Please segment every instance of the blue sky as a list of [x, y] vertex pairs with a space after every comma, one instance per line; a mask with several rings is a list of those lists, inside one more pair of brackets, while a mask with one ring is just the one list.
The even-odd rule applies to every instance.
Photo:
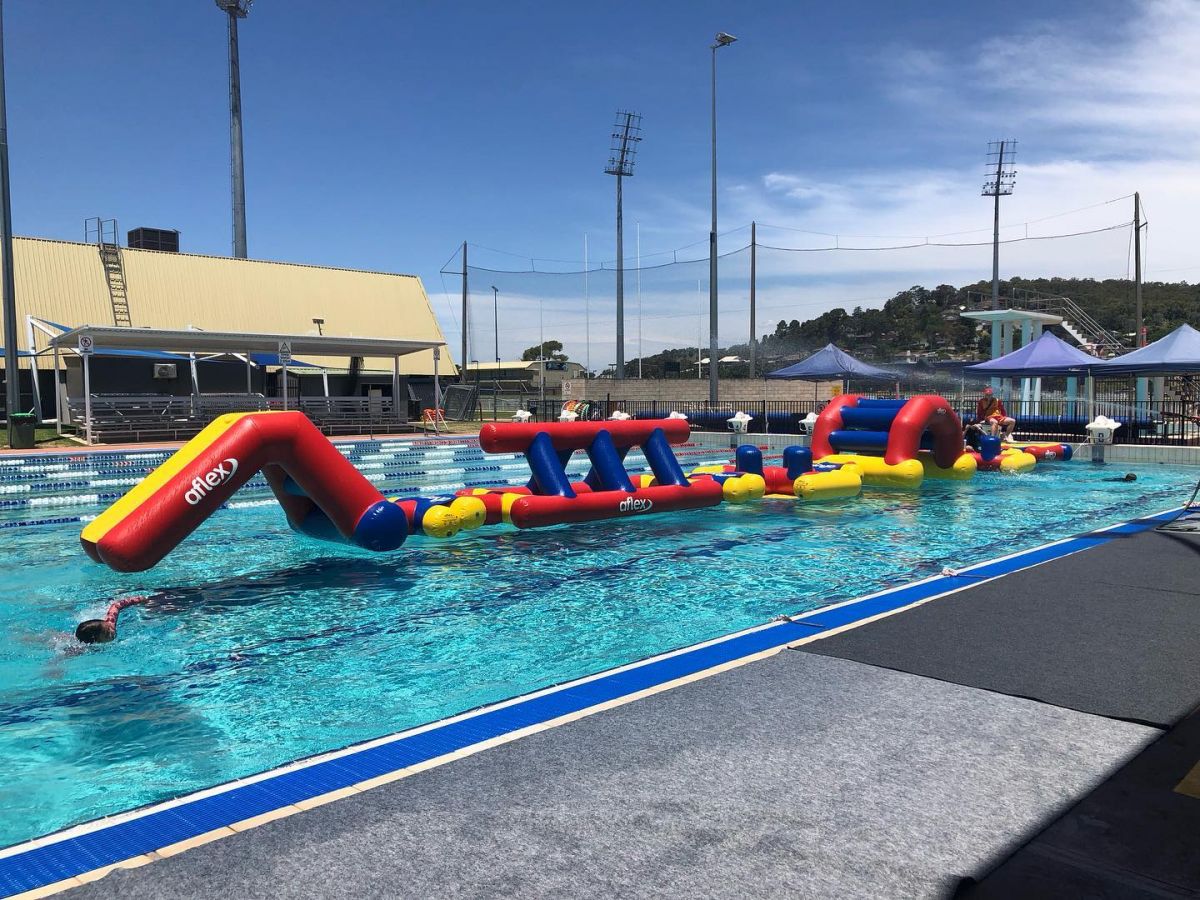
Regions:
[[[1200, 144], [1200, 80], [1188, 76], [1200, 28], [1197, 6], [1184, 0], [1105, 2], [1005, 3], [999, 17], [989, 6], [957, 2], [801, 4], [635, 3], [317, 3], [310, 0], [259, 0], [241, 30], [249, 247], [255, 257], [420, 274], [455, 351], [459, 326], [438, 270], [461, 241], [540, 258], [579, 260], [586, 233], [592, 261], [613, 259], [613, 179], [603, 174], [614, 110], [631, 107], [645, 117], [636, 177], [626, 184], [627, 257], [634, 256], [633, 223], [640, 222], [645, 253], [704, 241], [708, 226], [708, 46], [719, 29], [741, 39], [720, 53], [721, 230], [757, 221], [781, 227], [762, 236], [787, 247], [825, 241], [787, 228], [851, 235], [925, 235], [984, 228], [962, 240], [986, 240], [991, 211], [979, 194], [986, 140], [1013, 134], [1021, 140], [1017, 194], [1004, 206], [1008, 237], [1023, 233], [1023, 223], [1141, 190], [1153, 225], [1149, 277], [1194, 279], [1195, 152]], [[6, 44], [15, 231], [78, 240], [86, 216], [118, 217], [123, 230], [141, 225], [179, 228], [187, 251], [224, 254], [230, 247], [225, 30], [222, 16], [209, 0], [16, 2], [6, 5]], [[778, 256], [760, 320], [808, 317], [832, 306], [877, 303], [912, 283], [963, 282], [990, 275], [990, 247]], [[544, 301], [547, 336], [565, 338], [573, 355], [602, 365], [612, 358], [611, 278], [595, 277], [585, 317], [578, 283], [510, 277], [503, 284], [502, 356], [535, 342], [537, 301]], [[1005, 248], [1005, 274], [1124, 274], [1128, 233]], [[691, 341], [708, 326], [696, 316], [694, 270], [646, 276], [645, 352]], [[1087, 230], [1129, 218], [1125, 202], [1034, 224], [1035, 234]], [[730, 260], [722, 340], [745, 339], [740, 260]], [[473, 263], [524, 266], [518, 260], [479, 250]], [[481, 317], [475, 339], [491, 345], [492, 333]], [[489, 301], [491, 279], [472, 288]], [[744, 244], [745, 234], [732, 234], [723, 247]]]

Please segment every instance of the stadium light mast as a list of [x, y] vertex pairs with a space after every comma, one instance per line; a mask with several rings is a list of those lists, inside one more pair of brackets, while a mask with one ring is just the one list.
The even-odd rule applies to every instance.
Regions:
[[[994, 197], [993, 275], [992, 280], [992, 309], [999, 309], [999, 241], [1000, 197], [1013, 194], [1017, 171], [1012, 167], [1015, 159], [1017, 142], [1011, 139], [989, 142], [987, 155], [989, 180], [983, 184], [982, 196]], [[994, 357], [997, 348], [993, 346]], [[994, 336], [993, 345], [997, 344]]]
[[11, 193], [10, 189], [3, 46], [3, 0], [0, 0], [0, 251], [1, 259], [0, 288], [2, 295], [6, 388], [6, 409], [9, 446], [15, 446], [15, 429], [13, 416], [20, 411], [20, 376], [17, 337], [11, 208]]
[[710, 346], [709, 401], [714, 404], [718, 402], [719, 371], [718, 360], [718, 288], [717, 284], [718, 266], [717, 227], [717, 163], [716, 159], [717, 131], [716, 98], [717, 94], [716, 61], [717, 50], [736, 42], [737, 38], [724, 32], [718, 32], [712, 45], [711, 84], [711, 225], [709, 247], [709, 330]]
[[625, 363], [624, 318], [623, 208], [622, 193], [623, 177], [632, 177], [638, 144], [641, 140], [641, 115], [628, 111], [617, 111], [609, 160], [604, 173], [616, 176], [616, 258], [617, 269], [616, 282], [616, 357], [614, 377], [623, 380]]
[[230, 114], [231, 182], [233, 225], [233, 257], [247, 259], [246, 221], [240, 78], [240, 66], [238, 44], [238, 19], [246, 18], [254, 0], [215, 0], [216, 4], [228, 17], [229, 92]]

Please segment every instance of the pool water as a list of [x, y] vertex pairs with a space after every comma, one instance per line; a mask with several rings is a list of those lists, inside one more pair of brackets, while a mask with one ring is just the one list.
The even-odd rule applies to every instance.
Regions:
[[[1020, 477], [983, 473], [970, 482], [927, 482], [919, 493], [869, 488], [856, 500], [811, 506], [775, 501], [524, 532], [507, 527], [482, 529], [443, 543], [416, 538], [395, 554], [377, 555], [310, 541], [289, 532], [277, 507], [224, 509], [151, 572], [121, 576], [89, 561], [78, 547], [78, 523], [5, 531], [6, 599], [0, 606], [0, 754], [6, 769], [0, 788], [0, 847], [97, 817], [177, 795], [761, 623], [781, 613], [796, 613], [1177, 505], [1186, 499], [1196, 479], [1194, 469], [1047, 463]], [[83, 649], [70, 636], [77, 621], [101, 615], [112, 597], [154, 591], [151, 605], [125, 611], [116, 643]], [[1107, 481], [1127, 470], [1139, 474], [1136, 483]]]

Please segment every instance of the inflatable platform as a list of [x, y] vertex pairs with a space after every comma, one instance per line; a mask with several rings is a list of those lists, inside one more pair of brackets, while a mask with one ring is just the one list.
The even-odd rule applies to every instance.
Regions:
[[864, 483], [879, 486], [916, 488], [928, 477], [962, 480], [972, 477], [977, 469], [975, 457], [964, 452], [963, 431], [960, 419], [944, 398], [934, 395], [920, 395], [906, 399], [874, 399], [848, 394], [833, 398], [817, 418], [812, 438], [812, 452], [817, 464], [851, 465], [860, 470]]
[[[479, 438], [482, 449], [487, 453], [524, 452], [533, 476], [525, 488], [498, 487], [459, 491], [460, 495], [482, 499], [488, 511], [487, 523], [503, 521], [525, 528], [713, 506], [723, 501], [722, 485], [710, 480], [688, 480], [670, 447], [688, 441], [691, 427], [684, 419], [560, 423], [562, 424], [498, 423], [483, 425]], [[636, 484], [623, 465], [626, 454], [635, 446], [640, 447], [654, 475]], [[582, 482], [570, 483], [566, 473], [566, 465], [577, 450], [585, 450], [592, 467]]]

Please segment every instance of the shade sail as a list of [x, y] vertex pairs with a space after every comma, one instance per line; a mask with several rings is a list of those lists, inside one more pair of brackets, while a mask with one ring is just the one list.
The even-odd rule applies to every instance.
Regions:
[[893, 373], [862, 362], [831, 343], [804, 360], [790, 366], [768, 373], [767, 378], [802, 380], [825, 380], [855, 378], [871, 378], [889, 380], [894, 380], [897, 376]]
[[1184, 324], [1159, 340], [1127, 354], [1104, 361], [1095, 367], [1095, 375], [1141, 374], [1158, 374], [1200, 372], [1200, 332], [1188, 324]]
[[964, 367], [964, 372], [975, 374], [1009, 377], [1018, 376], [1032, 376], [1079, 373], [1101, 366], [1102, 361], [1069, 344], [1047, 330], [1037, 339], [1013, 352], [986, 362]]

